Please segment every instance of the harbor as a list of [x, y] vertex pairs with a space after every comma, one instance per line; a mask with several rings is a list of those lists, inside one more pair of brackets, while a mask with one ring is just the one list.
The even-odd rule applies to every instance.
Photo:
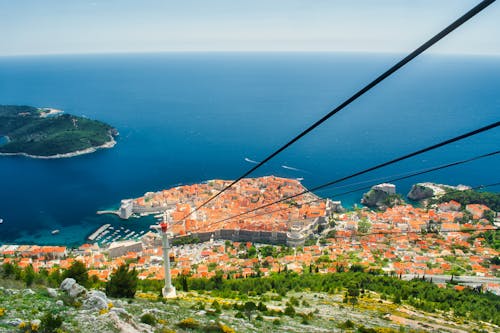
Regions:
[[88, 237], [88, 240], [94, 241], [97, 237], [103, 233], [107, 228], [111, 227], [111, 225], [109, 224], [105, 224], [100, 227]]
[[106, 245], [113, 242], [119, 241], [130, 240], [134, 240], [138, 239], [144, 235], [146, 231], [145, 230], [135, 231], [128, 228], [124, 226], [113, 226], [110, 224], [105, 224], [100, 227], [90, 235], [86, 238], [90, 241], [98, 243], [102, 245]]

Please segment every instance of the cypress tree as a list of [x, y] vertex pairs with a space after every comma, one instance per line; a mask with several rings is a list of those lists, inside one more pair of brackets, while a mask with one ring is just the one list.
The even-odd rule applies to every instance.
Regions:
[[138, 274], [135, 269], [129, 270], [129, 265], [122, 265], [114, 272], [113, 272], [110, 279], [106, 285], [106, 295], [113, 297], [118, 297], [133, 298], [136, 292], [138, 280]]

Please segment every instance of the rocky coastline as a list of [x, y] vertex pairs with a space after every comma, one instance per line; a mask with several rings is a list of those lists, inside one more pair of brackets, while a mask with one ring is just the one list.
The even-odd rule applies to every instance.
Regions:
[[468, 186], [462, 185], [453, 186], [449, 185], [426, 182], [422, 183], [418, 183], [413, 185], [407, 196], [410, 200], [417, 201], [425, 200], [435, 196], [439, 196], [444, 195], [447, 191], [451, 190], [455, 190], [462, 191], [472, 189]]

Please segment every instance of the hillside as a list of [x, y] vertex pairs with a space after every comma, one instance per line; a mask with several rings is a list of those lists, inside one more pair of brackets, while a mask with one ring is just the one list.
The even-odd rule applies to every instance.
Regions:
[[[70, 279], [63, 281], [60, 288], [48, 288], [41, 286], [23, 289], [20, 281], [0, 279], [0, 284], [8, 287], [0, 287], [0, 332], [222, 332], [356, 332], [424, 332], [428, 331], [451, 332], [495, 332], [499, 327], [490, 322], [498, 322], [498, 296], [446, 289], [441, 290], [427, 282], [409, 282], [387, 277], [379, 277], [358, 273], [342, 273], [320, 282], [321, 286], [303, 289], [299, 284], [293, 289], [289, 283], [278, 292], [273, 290], [261, 293], [239, 291], [224, 297], [216, 289], [212, 291], [194, 290], [180, 292], [177, 299], [160, 299], [156, 293], [139, 291], [134, 298], [126, 299], [109, 298], [101, 291], [85, 289]], [[446, 303], [432, 302], [437, 308], [429, 307], [431, 296], [443, 297], [445, 293], [451, 299]], [[238, 279], [240, 286], [261, 283], [260, 278]], [[293, 274], [281, 273], [276, 279], [297, 281], [300, 277]], [[403, 300], [394, 288], [400, 288], [411, 295]], [[349, 280], [365, 281], [362, 288], [355, 287]], [[200, 281], [188, 280], [189, 287], [200, 287]], [[314, 276], [305, 275], [308, 284]], [[480, 312], [486, 310], [488, 314], [481, 318]], [[236, 283], [223, 280], [223, 285]], [[470, 315], [461, 311], [473, 310]], [[214, 279], [208, 284], [219, 283]], [[386, 292], [371, 290], [379, 288]], [[59, 327], [48, 328], [51, 324]]]
[[114, 138], [117, 134], [116, 130], [109, 125], [102, 122], [68, 114], [63, 114], [59, 111], [51, 109], [41, 109], [29, 106], [0, 105], [0, 136], [8, 138], [4, 144], [0, 144], [0, 153], [7, 154], [23, 154], [32, 157], [68, 157], [94, 151], [98, 148], [110, 147], [114, 145]]

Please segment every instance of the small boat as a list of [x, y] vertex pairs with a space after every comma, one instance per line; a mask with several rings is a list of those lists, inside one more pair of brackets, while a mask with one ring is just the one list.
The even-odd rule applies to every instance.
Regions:
[[1, 217], [0, 220], [0, 224], [3, 224], [4, 221]]
[[51, 233], [53, 235], [55, 235], [59, 233], [61, 231], [57, 229], [54, 230], [52, 230]]

